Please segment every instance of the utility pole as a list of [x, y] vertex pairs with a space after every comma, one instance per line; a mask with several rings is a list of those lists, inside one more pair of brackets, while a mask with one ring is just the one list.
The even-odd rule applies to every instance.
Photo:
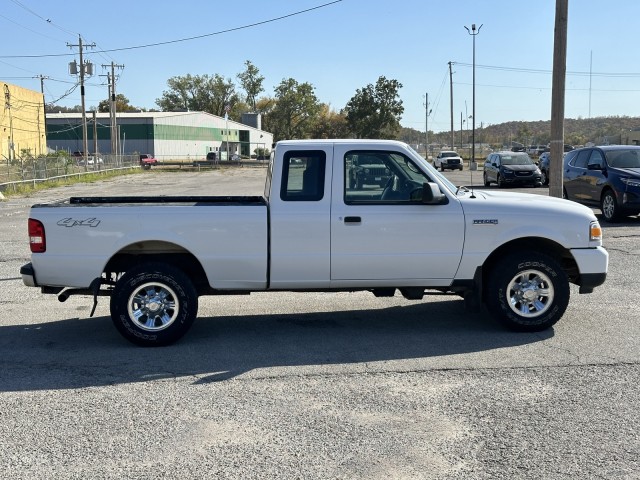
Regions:
[[78, 47], [79, 49], [80, 67], [79, 71], [81, 91], [82, 126], [83, 134], [83, 156], [85, 168], [85, 171], [88, 170], [88, 158], [87, 154], [88, 146], [88, 140], [86, 116], [85, 95], [85, 88], [84, 86], [85, 72], [92, 76], [93, 72], [93, 64], [87, 62], [85, 66], [83, 58], [83, 52], [84, 48], [95, 48], [95, 43], [87, 45], [83, 45], [81, 35], [79, 35], [79, 45], [72, 45], [67, 43], [67, 46], [71, 48]]
[[9, 113], [9, 130], [9, 151], [8, 153], [10, 161], [15, 159], [15, 152], [13, 132], [12, 114], [11, 105], [11, 95], [9, 87], [5, 82], [4, 87], [5, 103], [5, 107]]
[[454, 128], [453, 105], [453, 94], [452, 67], [452, 63], [450, 60], [448, 63], [449, 67], [450, 81], [450, 116], [451, 128], [450, 126], [451, 134], [451, 147], [453, 150], [454, 144]]
[[567, 34], [568, 16], [568, 0], [556, 0], [553, 66], [552, 85], [551, 125], [550, 164], [549, 195], [560, 198], [563, 196], [563, 174], [562, 167], [564, 148], [564, 112], [565, 90]]
[[125, 65], [120, 65], [116, 64], [112, 61], [110, 65], [102, 65], [103, 68], [111, 67], [111, 74], [107, 75], [109, 79], [109, 90], [110, 120], [111, 154], [117, 154], [118, 152], [119, 137], [118, 134], [117, 120], [116, 83], [115, 68], [123, 69]]
[[[46, 138], [47, 134], [46, 115], [46, 104], [44, 90], [44, 80], [51, 78], [41, 74], [34, 77], [35, 78], [39, 78], [40, 80], [42, 97], [43, 101], [43, 123], [44, 123], [45, 151], [44, 153], [46, 154]], [[40, 125], [38, 121], [38, 132], [40, 136]], [[42, 145], [40, 142], [41, 154], [42, 152]]]
[[429, 110], [428, 94], [429, 93], [425, 93], [425, 105], [424, 103], [425, 109], [425, 158], [428, 162], [429, 145], [428, 126], [428, 118], [431, 112], [430, 108]]
[[94, 169], [98, 168], [99, 169], [100, 168], [98, 164], [98, 148], [97, 125], [97, 116], [96, 118], [97, 113], [95, 109], [92, 113], [93, 113], [93, 136], [94, 150], [93, 148], [94, 154]]

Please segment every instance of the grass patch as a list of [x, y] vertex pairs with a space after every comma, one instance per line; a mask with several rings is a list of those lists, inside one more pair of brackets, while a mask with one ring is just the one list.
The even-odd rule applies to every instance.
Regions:
[[102, 172], [88, 173], [47, 180], [9, 185], [6, 188], [2, 193], [5, 198], [16, 196], [28, 196], [36, 192], [56, 187], [84, 183], [93, 183], [125, 175], [139, 174], [144, 173], [138, 168], [132, 168], [123, 170], [111, 170]]

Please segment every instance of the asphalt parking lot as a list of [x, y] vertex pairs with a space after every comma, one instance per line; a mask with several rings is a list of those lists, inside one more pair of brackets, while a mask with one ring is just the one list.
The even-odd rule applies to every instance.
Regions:
[[[198, 321], [183, 340], [172, 347], [149, 349], [136, 347], [123, 340], [111, 324], [107, 299], [101, 299], [94, 318], [88, 318], [92, 300], [74, 296], [64, 303], [21, 284], [18, 268], [30, 259], [25, 229], [30, 205], [76, 195], [195, 194], [261, 194], [264, 183], [264, 168], [240, 168], [202, 172], [147, 172], [97, 183], [55, 188], [30, 197], [11, 198], [0, 203], [0, 468], [3, 478], [179, 478], [186, 479], [317, 478], [518, 479], [595, 478], [618, 479], [640, 478], [640, 413], [640, 329], [637, 312], [640, 306], [640, 218], [634, 217], [615, 225], [604, 224], [604, 243], [611, 256], [608, 281], [591, 295], [579, 295], [575, 286], [566, 316], [550, 331], [532, 334], [506, 332], [485, 312], [466, 312], [461, 299], [451, 296], [429, 296], [417, 303], [399, 297], [377, 298], [367, 293], [260, 293], [244, 297], [202, 297]], [[456, 184], [481, 186], [482, 171], [445, 173]], [[520, 190], [547, 195], [546, 188]]]

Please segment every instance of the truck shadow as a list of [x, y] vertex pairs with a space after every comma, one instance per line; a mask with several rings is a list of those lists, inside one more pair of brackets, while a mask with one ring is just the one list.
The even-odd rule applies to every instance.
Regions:
[[75, 318], [41, 324], [0, 327], [0, 391], [23, 391], [80, 388], [193, 376], [195, 384], [223, 381], [251, 371], [272, 367], [300, 367], [300, 373], [309, 368], [330, 374], [331, 366], [362, 364], [369, 362], [415, 359], [419, 360], [500, 349], [544, 341], [554, 335], [553, 330], [532, 334], [507, 332], [485, 313], [467, 313], [461, 300], [446, 300], [438, 302], [421, 303], [371, 310], [265, 315], [207, 317], [197, 319], [189, 333], [178, 344], [161, 348], [141, 348], [130, 344], [117, 333], [108, 316], [86, 319]]

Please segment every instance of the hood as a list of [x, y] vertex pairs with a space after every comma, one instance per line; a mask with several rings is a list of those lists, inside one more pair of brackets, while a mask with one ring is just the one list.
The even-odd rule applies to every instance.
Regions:
[[617, 172], [622, 176], [628, 176], [638, 178], [640, 178], [640, 168], [637, 167], [633, 168], [624, 168], [610, 167], [608, 168]]
[[471, 198], [470, 192], [460, 199], [466, 214], [471, 215], [507, 216], [516, 215], [541, 217], [556, 216], [568, 219], [567, 216], [579, 217], [589, 221], [597, 219], [590, 208], [569, 200], [543, 195], [524, 193], [484, 190], [474, 190], [475, 198]]
[[504, 168], [509, 169], [513, 171], [535, 171], [537, 167], [536, 165], [503, 165]]

